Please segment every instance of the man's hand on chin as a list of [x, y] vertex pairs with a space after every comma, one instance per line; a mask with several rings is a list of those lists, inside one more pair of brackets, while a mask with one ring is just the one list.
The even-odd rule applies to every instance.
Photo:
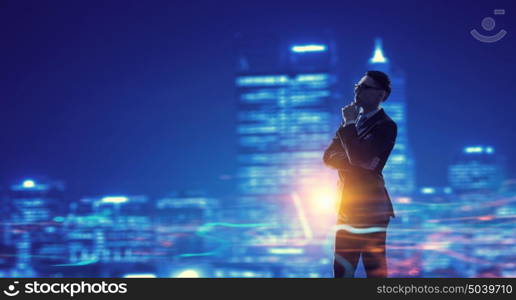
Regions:
[[342, 108], [342, 117], [344, 122], [344, 126], [347, 124], [355, 122], [358, 116], [359, 112], [359, 108], [356, 104], [356, 102], [353, 102], [349, 104]]

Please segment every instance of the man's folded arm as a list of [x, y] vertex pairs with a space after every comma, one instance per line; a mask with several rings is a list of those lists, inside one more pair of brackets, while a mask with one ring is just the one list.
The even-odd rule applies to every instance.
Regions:
[[341, 144], [339, 137], [335, 136], [332, 140], [331, 144], [327, 148], [324, 152], [323, 158], [323, 162], [328, 166], [335, 169], [345, 169], [349, 167], [348, 157], [346, 153]]
[[363, 139], [359, 139], [356, 128], [354, 124], [347, 124], [341, 127], [337, 132], [337, 134], [351, 164], [357, 166], [372, 170], [372, 169], [376, 168], [380, 161], [380, 155], [384, 152], [391, 149], [395, 143], [397, 132], [397, 125], [393, 122], [386, 122], [373, 128]]

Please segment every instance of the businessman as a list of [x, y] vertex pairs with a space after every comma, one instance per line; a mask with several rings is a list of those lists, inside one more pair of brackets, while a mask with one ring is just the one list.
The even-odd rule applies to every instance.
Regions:
[[397, 134], [397, 125], [385, 112], [381, 107], [381, 103], [387, 100], [391, 92], [391, 85], [389, 77], [381, 71], [367, 71], [355, 86], [354, 93], [354, 101], [342, 108], [342, 123], [323, 156], [323, 161], [325, 165], [338, 171], [339, 179], [339, 196], [338, 215], [336, 227], [334, 261], [333, 265], [334, 277], [354, 277], [357, 264], [361, 256], [368, 277], [387, 277], [387, 263], [385, 249], [387, 227], [391, 217], [395, 217], [393, 207], [385, 185], [382, 171], [394, 146]]

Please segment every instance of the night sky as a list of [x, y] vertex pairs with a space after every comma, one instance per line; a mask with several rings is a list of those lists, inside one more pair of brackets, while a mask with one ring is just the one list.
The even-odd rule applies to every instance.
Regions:
[[[446, 185], [446, 167], [464, 145], [490, 144], [507, 157], [510, 175], [516, 177], [516, 158], [511, 156], [516, 145], [516, 135], [513, 121], [516, 105], [516, 46], [516, 4], [512, 1], [399, 1], [263, 1], [256, 3], [249, 1], [10, 1], [0, 0], [0, 31], [2, 42], [0, 49], [0, 124], [2, 164], [0, 171], [0, 184], [5, 187], [26, 177], [63, 179], [72, 197], [110, 193], [139, 193], [161, 195], [173, 190], [187, 188], [204, 189], [217, 196], [231, 190], [236, 169], [235, 100], [233, 38], [236, 33], [277, 32], [283, 36], [310, 34], [328, 28], [335, 31], [340, 60], [340, 72], [345, 95], [352, 95], [352, 85], [365, 70], [365, 64], [372, 52], [374, 37], [381, 37], [386, 55], [394, 65], [404, 70], [407, 76], [409, 138], [416, 156], [418, 185]], [[485, 34], [507, 30], [507, 36], [499, 42], [488, 44], [474, 40], [468, 32], [474, 28]], [[487, 16], [495, 18], [496, 26], [492, 32], [485, 32], [479, 23]], [[493, 16], [494, 8], [506, 10], [506, 16]]]

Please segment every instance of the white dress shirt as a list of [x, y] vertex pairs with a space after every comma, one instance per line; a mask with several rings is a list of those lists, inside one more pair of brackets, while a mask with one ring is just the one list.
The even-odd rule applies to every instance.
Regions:
[[369, 119], [371, 117], [379, 111], [380, 111], [381, 107], [378, 107], [374, 110], [369, 112], [364, 114], [365, 113], [360, 113], [357, 118], [356, 120], [346, 120], [344, 126], [350, 124], [354, 124], [358, 123], [361, 118]]

